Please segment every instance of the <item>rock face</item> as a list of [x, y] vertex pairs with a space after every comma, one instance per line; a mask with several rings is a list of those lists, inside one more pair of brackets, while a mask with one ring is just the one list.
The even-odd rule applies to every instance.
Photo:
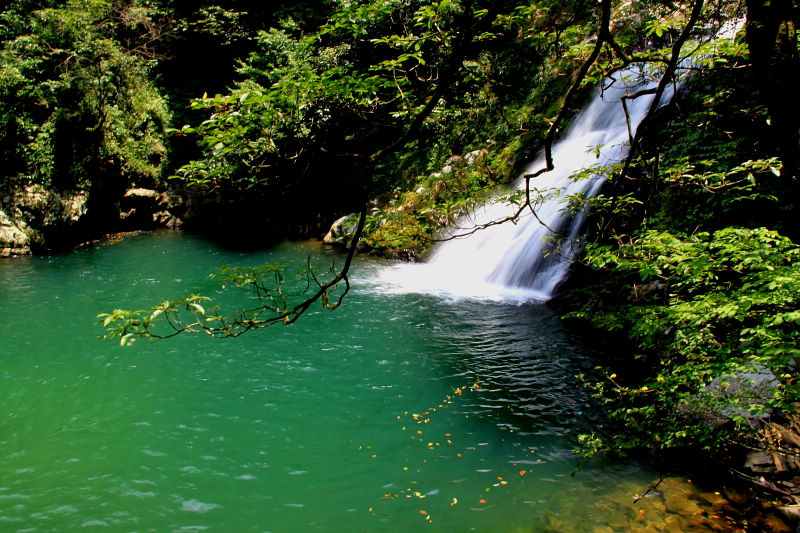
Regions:
[[30, 253], [29, 240], [28, 235], [16, 225], [14, 221], [2, 210], [0, 210], [0, 256], [5, 257], [16, 255], [24, 255]]
[[152, 189], [134, 188], [126, 191], [120, 202], [120, 221], [124, 230], [145, 230], [161, 228], [175, 228], [181, 226], [181, 220], [175, 214], [176, 210], [182, 203], [178, 196], [167, 192], [159, 192]]
[[54, 232], [68, 231], [82, 223], [88, 212], [88, 192], [80, 189], [66, 192], [56, 192], [35, 184], [26, 186], [5, 197], [0, 208], [0, 255], [5, 256], [30, 254], [35, 248], [46, 246], [47, 233]]
[[147, 230], [178, 227], [182, 222], [178, 217], [182, 203], [181, 198], [176, 195], [149, 189], [135, 188], [109, 196], [95, 194], [86, 189], [78, 188], [57, 191], [34, 183], [9, 191], [0, 197], [0, 257], [31, 254], [41, 250], [58, 250], [68, 248], [88, 239], [96, 238], [103, 234], [122, 231]]

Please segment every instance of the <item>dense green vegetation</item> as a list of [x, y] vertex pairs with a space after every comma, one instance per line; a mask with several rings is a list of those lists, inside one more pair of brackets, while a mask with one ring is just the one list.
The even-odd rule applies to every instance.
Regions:
[[[664, 451], [699, 446], [709, 450], [759, 448], [775, 449], [759, 432], [767, 420], [777, 421], [795, 412], [798, 395], [796, 375], [798, 301], [796, 296], [800, 273], [796, 264], [797, 209], [797, 166], [779, 135], [751, 53], [753, 43], [740, 37], [737, 44], [719, 49], [719, 54], [689, 81], [690, 90], [679, 98], [675, 110], [651, 123], [648, 136], [626, 174], [614, 176], [605, 194], [593, 200], [597, 230], [583, 257], [583, 278], [563, 301], [569, 318], [587, 320], [601, 330], [627, 338], [632, 354], [609, 366], [604, 382], [589, 384], [606, 403], [613, 418], [626, 430], [583, 436], [586, 450], [611, 449], [622, 453], [643, 448]], [[781, 113], [793, 114], [794, 102], [787, 102]], [[796, 40], [790, 53], [797, 61]], [[775, 56], [788, 52], [775, 46]], [[793, 143], [797, 151], [796, 123]]]
[[[308, 269], [309, 292], [294, 299], [284, 295], [278, 267], [220, 272], [226, 284], [253, 287], [261, 306], [226, 315], [195, 295], [139, 311], [115, 311], [103, 317], [109, 335], [127, 342], [192, 330], [227, 337], [272, 324], [293, 322], [317, 300], [333, 310], [347, 291], [347, 269], [358, 245], [375, 251], [422, 250], [439, 229], [513, 176], [532, 149], [543, 147], [548, 155], [551, 144], [590, 89], [606, 76], [636, 62], [666, 87], [680, 70], [694, 71], [674, 106], [651, 112], [631, 139], [631, 157], [615, 169], [601, 197], [571, 199], [571, 207], [591, 205], [595, 224], [579, 271], [562, 302], [566, 315], [628, 339], [632, 355], [607, 363], [606, 380], [590, 385], [618, 423], [610, 432], [584, 436], [585, 451], [702, 447], [714, 450], [756, 435], [760, 413], [791, 414], [798, 397], [795, 373], [800, 312], [798, 304], [798, 150], [800, 103], [791, 93], [798, 82], [797, 8], [790, 2], [616, 2], [487, 0], [287, 2], [270, 7], [244, 0], [215, 3], [160, 0], [14, 1], [0, 14], [0, 148], [5, 188], [35, 183], [50, 187], [119, 188], [177, 182], [237, 221], [237, 232], [267, 238], [318, 232], [339, 214], [361, 213], [344, 267], [323, 275]], [[720, 24], [745, 16], [746, 27], [734, 41], [713, 38]], [[510, 212], [536, 208], [533, 195], [517, 194]]]
[[115, 33], [134, 29], [141, 21], [133, 10], [124, 18], [105, 2], [73, 2], [61, 7], [44, 7], [29, 13], [32, 6], [25, 1], [4, 12], [0, 24], [2, 47], [0, 51], [0, 122], [2, 126], [0, 156], [4, 162], [3, 184], [33, 183], [62, 188], [126, 176], [133, 182], [158, 180], [163, 172], [166, 153], [165, 129], [170, 119], [170, 112], [162, 94], [152, 80], [153, 61], [124, 46]]

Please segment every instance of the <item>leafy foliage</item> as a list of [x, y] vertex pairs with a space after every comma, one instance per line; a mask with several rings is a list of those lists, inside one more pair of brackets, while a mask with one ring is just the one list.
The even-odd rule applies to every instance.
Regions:
[[[689, 445], [716, 446], [749, 429], [747, 419], [772, 410], [792, 410], [799, 391], [794, 373], [799, 331], [800, 248], [786, 238], [766, 229], [725, 228], [716, 232], [686, 236], [650, 230], [617, 246], [593, 245], [587, 250], [586, 261], [610, 280], [609, 287], [627, 286], [627, 291], [614, 297], [605, 293], [607, 307], [601, 312], [588, 307], [568, 313], [567, 317], [588, 319], [598, 327], [625, 336], [637, 346], [637, 363], [627, 375], [620, 370], [593, 386], [609, 405], [611, 415], [631, 430], [609, 437], [610, 444], [619, 451], [642, 446], [659, 449]], [[698, 419], [734, 421], [726, 430], [709, 431]]]
[[[767, 131], [771, 124], [755, 83], [747, 49], [741, 40], [708, 40], [697, 47], [704, 55], [695, 64], [697, 70], [671, 116], [650, 125], [636, 160], [614, 179], [607, 189], [616, 195], [575, 201], [593, 207], [597, 230], [582, 259], [586, 277], [581, 288], [566, 298], [567, 317], [586, 321], [615, 338], [628, 340], [617, 361], [605, 361], [605, 380], [588, 384], [605, 404], [615, 423], [610, 431], [584, 435], [581, 440], [582, 453], [591, 454], [606, 450], [624, 454], [639, 449], [664, 450], [689, 446], [713, 450], [757, 445], [756, 431], [762, 418], [795, 411], [798, 394], [796, 375], [798, 300], [798, 245], [775, 230], [792, 230], [796, 202], [791, 192], [797, 181]], [[669, 35], [663, 24], [648, 24], [654, 35]]]
[[156, 180], [164, 168], [166, 153], [164, 134], [170, 113], [163, 98], [149, 77], [149, 62], [123, 48], [113, 35], [117, 27], [112, 21], [112, 4], [103, 0], [87, 2], [67, 1], [63, 7], [49, 7], [35, 11], [23, 21], [15, 17], [13, 11], [4, 13], [7, 28], [0, 52], [0, 122], [3, 134], [0, 140], [0, 154], [5, 163], [3, 173], [6, 179], [62, 187], [88, 183], [93, 175], [112, 176], [123, 174], [134, 180]]

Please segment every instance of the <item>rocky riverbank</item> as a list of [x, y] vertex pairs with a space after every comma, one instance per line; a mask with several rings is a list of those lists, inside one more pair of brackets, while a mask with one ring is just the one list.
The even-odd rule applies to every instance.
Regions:
[[78, 188], [58, 191], [35, 184], [7, 192], [0, 200], [0, 257], [7, 257], [68, 249], [81, 242], [95, 238], [106, 233], [179, 227], [185, 203], [180, 195], [167, 191], [139, 188], [127, 189], [117, 197], [99, 196], [86, 189]]

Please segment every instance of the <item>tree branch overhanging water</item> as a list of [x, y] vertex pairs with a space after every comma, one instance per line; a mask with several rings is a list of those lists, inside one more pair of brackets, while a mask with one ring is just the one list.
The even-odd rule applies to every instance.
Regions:
[[[345, 262], [339, 270], [332, 267], [325, 273], [332, 276], [327, 280], [314, 271], [310, 262], [306, 271], [306, 289], [295, 296], [303, 296], [301, 301], [291, 304], [283, 289], [283, 281], [279, 269], [267, 269], [257, 276], [252, 275], [255, 270], [227, 273], [239, 278], [232, 284], [250, 287], [260, 304], [256, 308], [236, 310], [225, 316], [216, 314], [216, 309], [206, 310], [202, 305], [210, 298], [196, 295], [164, 302], [147, 310], [127, 311], [118, 309], [98, 316], [106, 329], [106, 338], [119, 338], [121, 344], [126, 345], [142, 337], [158, 339], [171, 337], [186, 332], [207, 334], [213, 337], [237, 337], [248, 331], [278, 324], [292, 324], [318, 300], [329, 310], [337, 309], [350, 288], [348, 273], [366, 222], [368, 200], [364, 197], [356, 231], [348, 246]], [[539, 217], [536, 206], [540, 199], [532, 194], [531, 182], [541, 175], [554, 169], [552, 149], [559, 129], [566, 119], [571, 104], [606, 47], [624, 64], [639, 60], [625, 55], [611, 33], [611, 0], [602, 0], [596, 40], [589, 56], [581, 63], [561, 101], [561, 105], [544, 138], [544, 167], [534, 172], [524, 174], [524, 198], [511, 215], [475, 227], [449, 238], [466, 236], [489, 227], [510, 222], [514, 223], [528, 211], [543, 226], [555, 235], [560, 234]], [[443, 65], [438, 84], [423, 107], [414, 115], [400, 136], [367, 156], [349, 154], [354, 160], [369, 161], [371, 168], [387, 155], [401, 149], [421, 128], [448, 90], [449, 81], [463, 65], [465, 49], [471, 44], [486, 24], [491, 24], [496, 14], [496, 8], [470, 24], [458, 37]], [[697, 0], [685, 28], [673, 46], [673, 53], [656, 92], [656, 99], [644, 120], [657, 108], [657, 101], [674, 74], [679, 53], [702, 9], [703, 0]], [[153, 326], [163, 318], [170, 331], [159, 334]], [[190, 313], [188, 321], [181, 318], [181, 311]], [[632, 136], [632, 147], [638, 140], [638, 132]], [[268, 286], [266, 274], [270, 274]]]

